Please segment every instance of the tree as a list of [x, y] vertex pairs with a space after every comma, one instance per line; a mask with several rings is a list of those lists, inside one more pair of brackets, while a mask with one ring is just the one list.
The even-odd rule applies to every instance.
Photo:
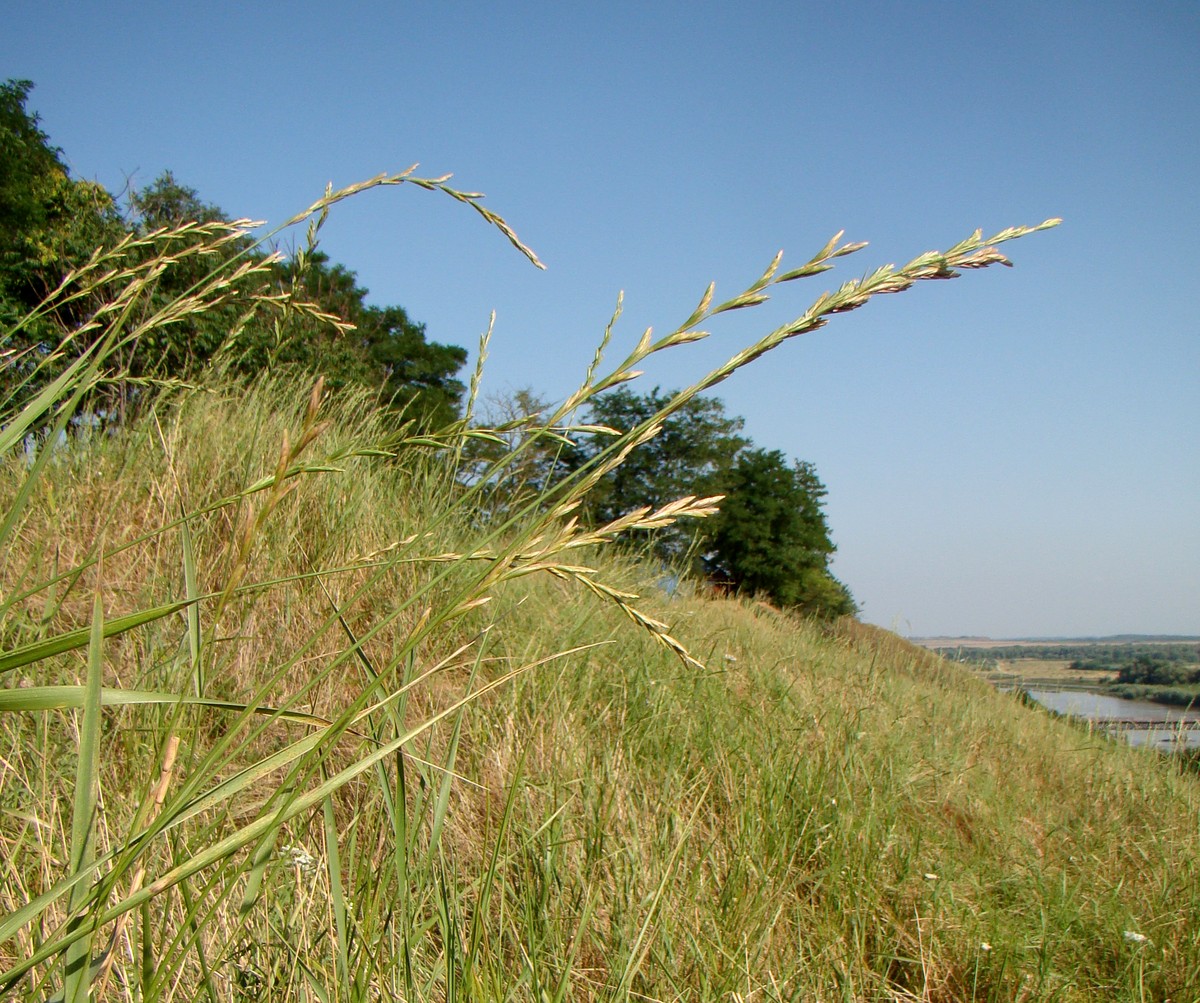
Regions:
[[[161, 231], [169, 233], [140, 248], [144, 261], [169, 253], [173, 258], [140, 305], [144, 313], [156, 311], [198, 287], [216, 271], [227, 266], [238, 256], [250, 255], [261, 260], [261, 252], [254, 251], [249, 237], [227, 241], [203, 254], [180, 253], [206, 242], [203, 232], [189, 230], [171, 235], [189, 223], [229, 222], [229, 217], [216, 205], [204, 202], [194, 188], [181, 184], [168, 169], [146, 187], [131, 192], [126, 223], [131, 231], [142, 238]], [[125, 352], [123, 361], [130, 375], [172, 376], [183, 379], [195, 378], [232, 339], [247, 336], [248, 325], [244, 306], [231, 299], [198, 312], [190, 311], [169, 325], [158, 326]], [[260, 288], [264, 285], [261, 275], [255, 280]]]
[[385, 404], [431, 427], [443, 427], [458, 416], [465, 387], [455, 375], [467, 361], [467, 351], [461, 347], [428, 341], [425, 335], [425, 325], [411, 321], [404, 309], [398, 306], [380, 307], [368, 307], [359, 315], [357, 332], [380, 386], [382, 399]]
[[0, 335], [5, 335], [0, 350], [13, 353], [10, 358], [25, 360], [3, 374], [5, 383], [30, 366], [30, 352], [44, 357], [87, 310], [87, 304], [77, 302], [51, 315], [28, 321], [26, 315], [60, 284], [70, 270], [86, 260], [96, 246], [119, 238], [123, 232], [115, 205], [109, 193], [98, 183], [71, 179], [59, 151], [40, 128], [38, 116], [25, 110], [32, 83], [24, 80], [10, 80], [0, 85]]
[[[626, 461], [599, 484], [589, 498], [587, 516], [596, 524], [604, 524], [640, 506], [658, 507], [686, 495], [706, 496], [720, 492], [720, 480], [738, 452], [749, 444], [740, 434], [743, 424], [742, 418], [726, 416], [723, 403], [717, 398], [695, 397], [665, 422], [659, 434], [633, 451]], [[589, 422], [626, 431], [649, 419], [670, 401], [674, 393], [662, 393], [658, 387], [641, 396], [623, 387], [599, 396], [591, 405]], [[654, 533], [652, 548], [663, 561], [676, 562], [689, 550], [695, 537], [695, 523], [679, 523]], [[572, 461], [576, 466], [598, 455], [612, 440], [600, 434], [585, 437]]]
[[281, 271], [281, 285], [294, 285], [300, 295], [311, 300], [355, 329], [338, 335], [331, 326], [306, 315], [292, 316], [277, 354], [278, 361], [324, 372], [331, 387], [352, 384], [367, 386], [379, 394], [381, 406], [436, 428], [456, 419], [465, 387], [455, 376], [466, 362], [467, 350], [426, 340], [425, 325], [412, 321], [401, 306], [380, 307], [366, 304], [367, 289], [358, 285], [355, 272], [331, 261], [323, 252], [317, 251], [292, 259]]
[[[381, 406], [429, 424], [443, 425], [455, 420], [464, 388], [456, 376], [468, 356], [463, 348], [427, 341], [424, 325], [412, 321], [400, 306], [369, 306], [353, 272], [317, 251], [306, 251], [271, 267], [249, 237], [236, 238], [205, 224], [229, 223], [228, 217], [168, 171], [146, 187], [131, 193], [128, 213], [123, 219], [109, 193], [97, 183], [72, 180], [59, 154], [26, 106], [32, 83], [12, 79], [0, 87], [0, 389], [34, 391], [88, 344], [81, 338], [60, 358], [52, 351], [89, 316], [99, 299], [64, 296], [65, 306], [31, 319], [31, 311], [98, 247], [134, 235], [139, 238], [121, 251], [126, 265], [159, 265], [125, 322], [130, 329], [199, 289], [212, 299], [201, 309], [186, 309], [126, 340], [115, 360], [124, 377], [173, 377], [193, 380], [218, 359], [245, 376], [279, 365], [325, 373], [329, 386], [362, 385], [378, 393]], [[327, 317], [294, 305], [299, 299], [314, 302]], [[116, 386], [123, 414], [130, 380]], [[233, 285], [205, 284], [219, 273], [223, 282], [233, 273]], [[244, 258], [255, 266], [242, 273], [231, 266]]]
[[718, 513], [704, 525], [705, 567], [710, 577], [740, 592], [765, 595], [780, 606], [823, 615], [854, 614], [856, 607], [848, 591], [828, 571], [828, 560], [835, 551], [820, 502], [827, 492], [811, 464], [797, 461], [790, 465], [782, 452], [757, 449], [742, 450], [722, 480], [725, 496]]
[[1172, 661], [1161, 653], [1138, 654], [1119, 670], [1117, 682], [1124, 684], [1169, 685], [1185, 685], [1200, 681], [1200, 668]]
[[[682, 522], [655, 532], [651, 546], [658, 559], [677, 564], [684, 554], [693, 553], [693, 570], [737, 592], [764, 595], [780, 606], [819, 615], [853, 614], [857, 609], [847, 589], [828, 570], [828, 561], [835, 550], [821, 504], [826, 492], [811, 463], [789, 462], [782, 452], [757, 449], [741, 434], [743, 419], [727, 415], [719, 398], [694, 397], [664, 423], [661, 433], [639, 447], [593, 491], [585, 514], [593, 524], [603, 524], [642, 506], [658, 507], [686, 495], [724, 495], [718, 514], [700, 522]], [[589, 421], [626, 431], [650, 419], [675, 396], [656, 389], [642, 396], [624, 387], [599, 396], [592, 404]], [[574, 468], [598, 455], [612, 439], [598, 434], [585, 437], [570, 460]]]
[[0, 86], [0, 242], [0, 247], [7, 256], [24, 236], [46, 225], [47, 207], [37, 191], [38, 183], [55, 174], [66, 174], [66, 169], [59, 158], [59, 150], [49, 145], [48, 136], [39, 128], [37, 115], [26, 113], [25, 106], [33, 83], [23, 80], [9, 80]]

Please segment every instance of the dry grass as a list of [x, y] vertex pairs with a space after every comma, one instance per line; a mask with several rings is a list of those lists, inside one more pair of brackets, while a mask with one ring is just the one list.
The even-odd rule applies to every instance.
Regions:
[[[117, 434], [40, 450], [32, 463], [17, 449], [26, 430], [66, 425], [128, 334], [102, 311], [95, 355], [55, 359], [67, 376], [49, 396], [15, 391], [6, 398], [0, 570], [0, 988], [17, 998], [166, 1000], [1091, 999], [1187, 998], [1200, 966], [1195, 782], [1145, 755], [1078, 734], [887, 633], [851, 623], [820, 626], [741, 601], [662, 596], [649, 571], [611, 545], [622, 531], [708, 510], [713, 500], [691, 499], [592, 529], [573, 520], [581, 496], [686, 401], [776, 345], [882, 293], [1003, 260], [993, 245], [1029, 231], [1012, 229], [846, 283], [732, 358], [546, 496], [512, 502], [506, 480], [536, 444], [569, 433], [573, 413], [595, 394], [633, 378], [646, 356], [706, 336], [701, 326], [859, 248], [834, 240], [798, 270], [779, 274], [779, 258], [748, 289], [715, 306], [711, 287], [683, 326], [655, 341], [648, 334], [606, 375], [599, 352], [578, 392], [551, 413], [525, 422], [493, 467], [468, 482], [445, 475], [462, 454], [465, 425], [414, 438], [382, 427], [369, 402], [275, 382], [171, 391]], [[395, 181], [440, 189], [480, 210], [476, 196], [407, 175]], [[347, 193], [331, 193], [309, 211], [316, 218]], [[524, 250], [503, 220], [484, 215]], [[174, 309], [205, 309], [201, 294]]]

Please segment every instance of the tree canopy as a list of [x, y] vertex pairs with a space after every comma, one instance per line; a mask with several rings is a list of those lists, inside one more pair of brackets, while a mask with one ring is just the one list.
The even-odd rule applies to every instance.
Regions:
[[[0, 382], [10, 386], [28, 371], [31, 354], [42, 359], [71, 336], [93, 304], [72, 299], [66, 307], [30, 319], [30, 312], [99, 246], [110, 246], [133, 236], [125, 257], [132, 262], [166, 256], [165, 263], [137, 307], [147, 317], [205, 283], [215, 272], [242, 258], [267, 265], [266, 253], [246, 237], [205, 247], [205, 254], [185, 253], [207, 239], [203, 230], [184, 225], [229, 223], [229, 216], [167, 171], [144, 188], [132, 190], [124, 215], [101, 184], [71, 178], [58, 150], [26, 107], [32, 83], [12, 80], [0, 85], [0, 336], [5, 357]], [[402, 306], [369, 304], [354, 272], [316, 250], [307, 248], [237, 281], [258, 283], [261, 293], [310, 301], [317, 309], [251, 313], [231, 299], [180, 315], [128, 344], [120, 358], [125, 374], [136, 379], [147, 376], [195, 379], [217, 362], [236, 373], [251, 376], [267, 368], [285, 366], [323, 374], [330, 387], [361, 385], [377, 393], [381, 407], [430, 423], [443, 424], [456, 419], [464, 388], [456, 376], [468, 357], [464, 349], [427, 340], [425, 326], [410, 319]], [[74, 341], [73, 351], [86, 349], [86, 341]]]
[[[744, 423], [740, 417], [726, 416], [721, 400], [697, 396], [664, 422], [661, 433], [638, 448], [590, 494], [588, 515], [596, 524], [604, 524], [640, 506], [658, 507], [685, 495], [705, 496], [719, 493], [724, 472], [749, 441], [740, 435]], [[625, 431], [645, 422], [663, 408], [674, 395], [656, 387], [643, 395], [621, 387], [600, 396], [591, 405], [590, 422]], [[650, 544], [658, 558], [675, 563], [690, 549], [695, 538], [694, 524], [679, 523], [656, 533]], [[590, 460], [608, 446], [610, 438], [598, 433], [582, 439], [575, 464]]]
[[71, 179], [58, 148], [51, 146], [47, 135], [40, 129], [38, 116], [25, 110], [32, 83], [24, 80], [10, 80], [0, 85], [0, 331], [21, 330], [1, 347], [16, 355], [56, 344], [62, 331], [74, 325], [83, 306], [78, 304], [50, 315], [29, 319], [30, 312], [55, 288], [73, 266], [86, 259], [96, 246], [117, 240], [123, 231], [114, 200], [100, 184]]
[[856, 609], [848, 590], [829, 573], [828, 562], [835, 550], [821, 506], [826, 491], [811, 464], [797, 461], [790, 464], [782, 452], [748, 448], [740, 453], [721, 479], [725, 496], [718, 513], [703, 526], [706, 571], [714, 581], [723, 583], [740, 592], [765, 594], [780, 605], [822, 614], [852, 614]]
[[[852, 614], [856, 608], [848, 590], [829, 571], [828, 562], [835, 550], [821, 503], [826, 491], [811, 463], [789, 462], [782, 452], [757, 449], [743, 434], [743, 418], [727, 415], [719, 398], [695, 397], [664, 423], [661, 433], [634, 450], [628, 459], [597, 486], [587, 516], [596, 524], [604, 524], [640, 506], [658, 507], [686, 495], [726, 495], [716, 516], [699, 522], [681, 522], [654, 533], [649, 545], [660, 560], [677, 566], [689, 555], [691, 567], [717, 584], [745, 594], [761, 594], [781, 606], [822, 615]], [[642, 395], [623, 387], [600, 396], [592, 405], [589, 421], [625, 431], [651, 419], [675, 394], [656, 389]], [[598, 434], [583, 438], [575, 458], [576, 466], [595, 457], [608, 445], [608, 437]]]

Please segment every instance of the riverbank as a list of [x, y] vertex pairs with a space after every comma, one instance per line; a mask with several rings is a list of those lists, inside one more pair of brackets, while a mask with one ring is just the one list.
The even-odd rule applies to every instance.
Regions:
[[1156, 703], [1110, 695], [1100, 692], [1066, 688], [1048, 689], [1031, 687], [1020, 691], [1052, 712], [1084, 722], [1090, 727], [1135, 746], [1146, 746], [1173, 753], [1200, 748], [1200, 711], [1174, 708]]
[[1160, 649], [1153, 659], [1176, 668], [1172, 675], [1181, 679], [1200, 673], [1200, 645], [1174, 638], [1140, 638], [1136, 644], [1115, 640], [1042, 643], [1006, 642], [996, 647], [987, 639], [978, 639], [977, 643], [953, 648], [948, 641], [926, 645], [968, 668], [1002, 689], [1030, 689], [1053, 690], [1061, 688], [1099, 693], [1127, 700], [1146, 701], [1172, 707], [1200, 706], [1200, 682], [1180, 684], [1176, 682], [1158, 684], [1145, 681], [1150, 673], [1134, 676], [1139, 682], [1126, 682], [1122, 667], [1135, 663], [1135, 652]]

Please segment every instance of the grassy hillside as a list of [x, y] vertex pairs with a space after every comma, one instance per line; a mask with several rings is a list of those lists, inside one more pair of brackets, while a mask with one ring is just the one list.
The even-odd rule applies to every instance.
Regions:
[[[1200, 985], [1198, 783], [1159, 760], [1052, 720], [893, 636], [864, 626], [807, 624], [752, 603], [661, 595], [645, 568], [591, 547], [575, 559], [612, 588], [646, 595], [641, 610], [660, 619], [704, 667], [687, 664], [578, 581], [537, 573], [489, 583], [490, 603], [471, 606], [488, 561], [416, 560], [400, 541], [421, 532], [423, 555], [458, 554], [475, 526], [445, 503], [437, 464], [350, 455], [383, 436], [367, 408], [345, 401], [309, 449], [314, 468], [256, 527], [245, 559], [241, 527], [272, 498], [270, 488], [217, 507], [272, 470], [286, 428], [296, 442], [308, 407], [300, 391], [269, 382], [253, 390], [181, 394], [123, 433], [59, 451], [39, 481], [2, 570], [6, 597], [63, 567], [80, 569], [12, 605], [3, 627], [6, 651], [91, 622], [96, 595], [107, 617], [207, 594], [195, 622], [184, 609], [91, 646], [106, 688], [200, 695], [210, 704], [105, 706], [97, 734], [96, 902], [120, 915], [99, 924], [90, 948], [111, 999], [926, 999], [1191, 999]], [[3, 715], [3, 967], [14, 970], [71, 929], [69, 894], [19, 912], [65, 876], [72, 853], [72, 797], [87, 712], [61, 708]], [[8, 671], [9, 695], [88, 680], [88, 645]], [[62, 978], [64, 957], [49, 956], [12, 985], [17, 998], [43, 999]], [[324, 795], [321, 783], [444, 713], [444, 717]], [[356, 718], [355, 709], [397, 690], [403, 695]], [[8, 460], [6, 492], [21, 482], [19, 457]], [[198, 513], [170, 531], [150, 533], [184, 511]], [[160, 769], [173, 738], [180, 743], [172, 767]], [[165, 886], [137, 904], [155, 877]]]
[[[713, 500], [688, 498], [593, 529], [574, 519], [581, 498], [670, 415], [664, 409], [540, 498], [518, 491], [529, 458], [567, 434], [574, 411], [605, 389], [630, 380], [646, 356], [703, 337], [701, 325], [857, 248], [832, 241], [803, 267], [777, 276], [778, 258], [758, 283], [714, 306], [711, 287], [684, 326], [654, 342], [649, 334], [607, 375], [598, 353], [579, 390], [553, 413], [486, 434], [461, 423], [433, 434], [385, 427], [373, 401], [279, 378], [195, 388], [128, 383], [121, 359], [181, 317], [239, 295], [220, 269], [164, 311], [142, 306], [169, 254], [141, 264], [101, 253], [54, 294], [85, 300], [90, 288], [121, 291], [55, 349], [4, 350], [0, 414], [0, 996], [23, 1000], [516, 1000], [1193, 1000], [1200, 985], [1198, 782], [1165, 762], [1057, 722], [889, 634], [859, 625], [806, 623], [751, 602], [661, 592], [654, 572], [613, 543], [676, 518], [703, 517]], [[977, 234], [954, 248], [844, 284], [674, 398], [674, 408], [787, 339], [884, 293], [1004, 259]], [[140, 416], [85, 433], [115, 383]], [[271, 296], [238, 309], [304, 309]], [[465, 466], [481, 441], [493, 459]], [[345, 193], [331, 193], [310, 211], [315, 218]]]

